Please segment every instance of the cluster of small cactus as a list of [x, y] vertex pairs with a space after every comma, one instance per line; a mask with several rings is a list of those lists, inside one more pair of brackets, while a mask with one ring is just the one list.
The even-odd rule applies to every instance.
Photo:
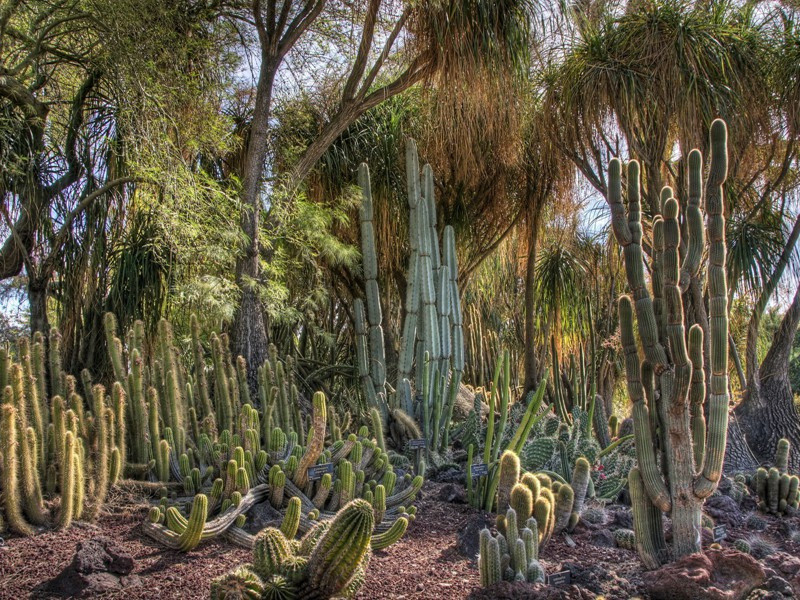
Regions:
[[93, 385], [88, 370], [83, 373], [83, 386], [90, 397], [88, 404], [77, 392], [76, 380], [61, 370], [59, 333], [53, 329], [49, 339], [49, 357], [45, 356], [45, 341], [41, 334], [20, 338], [15, 362], [9, 348], [0, 348], [0, 491], [0, 526], [22, 535], [32, 535], [36, 527], [53, 526], [66, 529], [74, 520], [93, 520], [105, 501], [109, 488], [120, 478], [125, 457], [126, 398], [121, 386], [114, 385], [112, 397], [108, 399], [104, 386]]
[[588, 427], [590, 414], [576, 405], [571, 412], [570, 422], [565, 422], [557, 414], [549, 414], [539, 422], [520, 453], [520, 460], [525, 470], [552, 472], [570, 483], [576, 459], [583, 456], [593, 465], [589, 496], [602, 500], [614, 500], [626, 485], [628, 473], [636, 464], [632, 435], [621, 438], [612, 438], [609, 434], [609, 443], [602, 449], [596, 435], [591, 434]]
[[501, 581], [524, 581], [536, 583], [545, 581], [545, 571], [539, 560], [539, 541], [542, 535], [536, 517], [528, 517], [523, 528], [519, 529], [517, 513], [514, 508], [508, 508], [504, 517], [505, 532], [492, 536], [488, 529], [483, 529], [480, 533], [478, 561], [481, 585], [485, 587]]
[[[363, 194], [360, 212], [361, 240], [367, 311], [360, 299], [355, 300], [354, 308], [358, 370], [366, 398], [370, 406], [378, 410], [391, 438], [399, 449], [420, 429], [430, 451], [444, 451], [448, 446], [449, 424], [464, 369], [464, 341], [454, 231], [450, 225], [444, 228], [443, 253], [440, 249], [436, 220], [433, 175], [430, 165], [424, 165], [421, 178], [416, 144], [410, 139], [405, 150], [408, 187], [410, 251], [402, 338], [398, 355], [396, 392], [388, 398], [386, 381], [387, 369], [382, 324], [382, 315], [377, 278], [378, 270], [373, 221], [373, 206], [368, 166], [362, 163], [357, 177]], [[414, 427], [406, 427], [408, 419], [415, 421]], [[421, 402], [413, 403], [414, 395], [422, 397]]]
[[[185, 490], [187, 480], [193, 481], [188, 487], [196, 490], [195, 479], [205, 480], [189, 455], [212, 464], [210, 473], [221, 472], [220, 477], [214, 479], [209, 494], [209, 506], [203, 519], [217, 511], [219, 516], [206, 524], [204, 538], [225, 534], [236, 543], [248, 545], [252, 542], [245, 532], [233, 529], [242, 527], [245, 514], [257, 502], [268, 501], [275, 509], [284, 511], [285, 515], [297, 514], [300, 531], [306, 531], [315, 521], [330, 519], [340, 507], [357, 498], [364, 499], [373, 507], [376, 527], [375, 546], [384, 547], [398, 540], [415, 514], [412, 504], [423, 482], [422, 477], [408, 474], [398, 478], [387, 455], [376, 440], [370, 438], [366, 427], [361, 428], [358, 435], [352, 434], [325, 447], [328, 412], [324, 393], [317, 392], [312, 399], [313, 411], [305, 446], [298, 444], [296, 431], [285, 434], [278, 426], [272, 430], [266, 446], [262, 448], [259, 433], [259, 412], [248, 405], [243, 405], [239, 420], [243, 429], [232, 435], [226, 429], [220, 437], [222, 442], [212, 443], [203, 436], [197, 453], [188, 451], [180, 456], [178, 477], [182, 476]], [[183, 521], [175, 517], [181, 514], [178, 507], [167, 507], [162, 503], [160, 515], [152, 511], [145, 531], [166, 545], [187, 549], [176, 543], [173, 534], [183, 535]], [[309, 470], [319, 464], [329, 465], [332, 471], [313, 478], [309, 476]], [[246, 446], [230, 446], [242, 439]]]
[[238, 600], [244, 598], [294, 599], [324, 600], [331, 598], [352, 598], [363, 583], [367, 565], [369, 561], [374, 520], [373, 508], [367, 501], [356, 499], [344, 506], [332, 520], [316, 523], [299, 541], [285, 534], [284, 529], [266, 528], [257, 535], [254, 542], [252, 563], [241, 567], [212, 581], [210, 595], [213, 600]]
[[[631, 295], [619, 298], [620, 331], [625, 358], [627, 387], [633, 406], [633, 420], [638, 467], [630, 472], [629, 483], [638, 553], [647, 568], [657, 568], [663, 561], [700, 551], [700, 521], [704, 499], [714, 492], [722, 474], [728, 419], [728, 329], [725, 228], [722, 187], [727, 175], [727, 130], [724, 122], [718, 119], [711, 125], [710, 140], [711, 162], [704, 197], [702, 154], [692, 149], [687, 160], [689, 194], [683, 217], [671, 188], [667, 187], [650, 204], [659, 205], [661, 214], [654, 217], [650, 268], [652, 295], [645, 281], [645, 257], [642, 240], [639, 165], [635, 160], [627, 163], [627, 212], [622, 200], [622, 166], [618, 158], [610, 162], [608, 200], [612, 217], [612, 228], [623, 253], [627, 280]], [[707, 215], [708, 259], [708, 318], [692, 325], [687, 335], [685, 328], [687, 320], [682, 295], [690, 286], [704, 290], [700, 265], [705, 252], [702, 207], [704, 203]], [[672, 515], [672, 545], [667, 549], [662, 522], [662, 514]], [[634, 331], [634, 309], [644, 359], [642, 363]], [[706, 385], [706, 364], [711, 370]], [[708, 336], [708, 356], [703, 341]]]
[[758, 498], [758, 509], [772, 514], [781, 515], [787, 513], [789, 509], [797, 509], [800, 502], [800, 478], [796, 475], [791, 475], [786, 472], [788, 468], [788, 459], [790, 451], [790, 442], [784, 438], [778, 442], [775, 459], [775, 465], [768, 470], [762, 467], [757, 470], [752, 478], [751, 484]]
[[576, 462], [572, 477], [572, 484], [544, 473], [522, 473], [518, 456], [511, 451], [505, 451], [500, 460], [499, 484], [497, 491], [497, 528], [501, 531], [505, 529], [504, 514], [508, 507], [514, 508], [519, 521], [525, 521], [533, 515], [539, 523], [539, 545], [543, 547], [552, 536], [566, 530], [572, 531], [578, 523], [584, 506], [590, 480], [590, 466], [587, 460], [581, 457]]
[[[340, 417], [326, 402], [324, 394], [315, 393], [309, 414], [301, 412], [298, 391], [292, 380], [292, 361], [279, 359], [274, 346], [270, 348], [268, 358], [258, 370], [257, 409], [247, 384], [247, 366], [241, 358], [233, 361], [224, 335], [210, 337], [211, 369], [206, 363], [206, 352], [200, 339], [198, 319], [191, 319], [193, 368], [186, 370], [177, 359], [169, 323], [161, 321], [156, 338], [145, 344], [142, 323], [135, 323], [123, 344], [116, 335], [116, 322], [110, 314], [106, 318], [107, 339], [115, 375], [130, 388], [139, 408], [135, 421], [139, 425], [129, 432], [130, 443], [141, 447], [132, 453], [135, 461], [148, 461], [135, 470], [168, 485], [179, 484], [185, 495], [206, 494], [208, 502], [206, 518], [225, 517], [224, 527], [214, 527], [215, 534], [229, 533], [235, 521], [225, 516], [240, 511], [240, 505], [258, 485], [269, 487], [268, 497], [256, 492], [259, 501], [266, 499], [278, 510], [286, 509], [293, 497], [301, 501], [306, 529], [311, 519], [326, 519], [354, 497], [386, 504], [375, 512], [383, 517], [377, 522], [376, 533], [398, 532], [397, 521], [414, 517], [413, 501], [423, 481], [408, 474], [398, 478], [385, 447], [382, 418], [373, 418], [374, 438], [366, 426], [349, 435], [350, 416]], [[154, 519], [147, 531], [170, 545], [167, 532], [178, 533], [163, 510], [162, 520]], [[331, 472], [312, 479], [307, 474], [314, 465], [330, 463]], [[147, 367], [140, 348], [151, 348]], [[185, 503], [176, 502], [175, 510], [188, 512]], [[233, 540], [247, 543], [246, 537]]]

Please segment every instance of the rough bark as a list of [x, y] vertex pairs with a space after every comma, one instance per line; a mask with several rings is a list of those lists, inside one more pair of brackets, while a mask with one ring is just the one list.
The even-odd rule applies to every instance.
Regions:
[[538, 237], [542, 206], [539, 204], [532, 209], [531, 214], [525, 282], [525, 315], [524, 380], [523, 397], [536, 388], [540, 375], [539, 361], [537, 356], [535, 310], [535, 266], [537, 254]]
[[265, 60], [261, 65], [251, 128], [246, 151], [240, 196], [242, 201], [241, 228], [247, 239], [247, 243], [236, 263], [236, 281], [242, 295], [235, 316], [231, 335], [232, 355], [245, 357], [248, 367], [248, 381], [252, 393], [257, 390], [257, 369], [266, 359], [268, 351], [268, 340], [264, 311], [257, 292], [260, 276], [260, 252], [259, 231], [262, 206], [261, 195], [262, 177], [268, 149], [269, 119], [273, 85], [277, 64]]
[[47, 314], [47, 282], [39, 279], [31, 275], [29, 279], [28, 290], [28, 295], [30, 311], [30, 321], [31, 335], [39, 331], [44, 335], [46, 340], [49, 330], [49, 322]]
[[800, 320], [800, 285], [796, 292], [792, 303], [784, 316], [767, 353], [758, 370], [758, 385], [749, 387], [742, 401], [735, 411], [748, 443], [754, 454], [761, 463], [773, 462], [777, 441], [781, 438], [787, 438], [792, 445], [789, 461], [791, 472], [800, 471], [800, 417], [794, 404], [794, 398], [789, 379], [789, 360], [791, 348]]

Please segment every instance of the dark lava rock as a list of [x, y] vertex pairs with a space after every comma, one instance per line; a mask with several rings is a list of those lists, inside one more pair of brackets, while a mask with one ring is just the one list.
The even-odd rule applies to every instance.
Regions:
[[621, 528], [629, 529], [633, 529], [633, 520], [630, 508], [622, 506], [615, 506], [609, 509], [609, 524], [611, 529], [613, 530]]
[[774, 576], [767, 579], [767, 580], [759, 589], [780, 594], [781, 596], [790, 598], [794, 597], [794, 592], [790, 583], [781, 577]]
[[426, 471], [425, 476], [426, 480], [442, 483], [457, 483], [463, 485], [466, 483], [466, 475], [464, 470], [454, 465], [446, 465], [440, 468], [430, 467]]
[[621, 596], [629, 597], [633, 591], [628, 581], [617, 576], [615, 572], [607, 570], [607, 565], [599, 564], [588, 564], [584, 565], [577, 562], [566, 561], [562, 563], [561, 570], [568, 570], [571, 575], [571, 582], [596, 594], [603, 594], [605, 590], [613, 589], [619, 592]]
[[138, 576], [129, 576], [134, 568], [134, 558], [110, 539], [102, 536], [98, 537], [79, 543], [72, 561], [60, 574], [42, 586], [43, 591], [52, 595], [81, 598], [112, 592], [117, 592], [142, 585]]
[[458, 553], [474, 561], [479, 553], [479, 534], [482, 529], [486, 528], [491, 529], [495, 524], [494, 520], [490, 514], [486, 513], [482, 513], [477, 515], [469, 522], [465, 528], [458, 532], [457, 549]]
[[644, 589], [652, 600], [682, 600], [690, 598], [694, 600], [744, 600], [750, 592], [762, 585], [766, 578], [763, 567], [751, 556], [734, 550], [723, 549], [693, 554], [655, 570], [643, 574]]
[[507, 582], [503, 581], [486, 588], [479, 588], [472, 592], [468, 598], [472, 600], [592, 600], [596, 599], [596, 594], [573, 584], [562, 588], [555, 587], [542, 583], [534, 584], [523, 582]]
[[715, 525], [724, 524], [730, 527], [740, 527], [744, 522], [745, 518], [739, 507], [739, 505], [734, 499], [729, 496], [723, 495], [716, 495], [707, 499], [704, 506], [705, 512], [714, 519]]
[[466, 493], [464, 487], [451, 483], [449, 483], [441, 487], [437, 496], [437, 500], [443, 502], [459, 504], [466, 504], [467, 502]]
[[265, 501], [254, 505], [247, 513], [247, 519], [244, 527], [245, 531], [255, 534], [259, 532], [263, 529], [270, 526], [274, 526], [282, 520], [282, 516], [280, 512], [273, 508], [269, 501]]
[[589, 537], [590, 543], [595, 546], [604, 547], [616, 547], [615, 539], [612, 533], [607, 529], [599, 529], [591, 533]]
[[789, 583], [793, 590], [794, 594], [800, 597], [800, 559], [796, 556], [783, 552], [776, 552], [766, 558], [764, 562], [772, 568], [776, 573], [780, 574], [780, 578], [785, 580]]

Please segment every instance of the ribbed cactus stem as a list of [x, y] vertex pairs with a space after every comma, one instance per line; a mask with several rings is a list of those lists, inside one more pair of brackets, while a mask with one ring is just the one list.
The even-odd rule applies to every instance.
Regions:
[[323, 534], [308, 559], [308, 577], [306, 585], [307, 597], [320, 599], [338, 595], [345, 588], [355, 575], [369, 550], [371, 534], [374, 526], [373, 510], [369, 503], [362, 500], [354, 500], [346, 506], [336, 515], [327, 531]]
[[299, 462], [298, 468], [293, 479], [295, 484], [300, 488], [304, 488], [308, 483], [308, 468], [317, 462], [321, 454], [324, 447], [327, 414], [325, 394], [322, 392], [316, 392], [313, 397], [312, 401], [313, 409], [313, 423], [312, 430], [313, 434], [310, 442], [307, 446], [305, 452]]
[[519, 477], [520, 469], [519, 457], [511, 450], [504, 452], [500, 460], [500, 467], [499, 480], [497, 488], [497, 512], [501, 514], [508, 509], [511, 496], [511, 491], [518, 481]]
[[480, 531], [479, 548], [479, 569], [481, 586], [486, 587], [492, 585], [502, 580], [501, 563], [501, 554], [498, 540], [492, 536], [488, 529], [484, 529]]
[[22, 500], [19, 488], [19, 465], [17, 453], [18, 441], [16, 410], [7, 400], [11, 393], [11, 388], [7, 386], [4, 402], [0, 407], [0, 453], [2, 457], [2, 468], [0, 472], [3, 491], [3, 505], [6, 519], [11, 530], [22, 535], [33, 535], [33, 529], [26, 521], [22, 513]]
[[187, 527], [181, 535], [179, 541], [181, 551], [189, 551], [195, 548], [200, 542], [208, 513], [208, 498], [203, 494], [197, 494], [193, 501]]
[[667, 557], [667, 551], [662, 526], [662, 513], [651, 501], [645, 490], [639, 469], [634, 468], [629, 475], [629, 485], [633, 510], [635, 539], [637, 550], [647, 569], [657, 569]]
[[371, 550], [381, 550], [386, 548], [398, 541], [404, 534], [408, 526], [408, 519], [401, 517], [394, 521], [389, 529], [380, 534], [373, 535], [371, 538]]
[[61, 493], [61, 504], [57, 523], [58, 527], [63, 529], [69, 527], [72, 521], [74, 514], [76, 475], [75, 470], [75, 447], [76, 443], [71, 431], [65, 434], [64, 448], [62, 460], [60, 489]]
[[292, 497], [287, 506], [286, 512], [282, 521], [280, 529], [284, 536], [288, 539], [292, 539], [296, 536], [300, 523], [301, 511], [302, 509], [300, 497]]
[[783, 438], [778, 441], [775, 457], [775, 466], [781, 474], [788, 472], [788, 464], [791, 446], [789, 440]]

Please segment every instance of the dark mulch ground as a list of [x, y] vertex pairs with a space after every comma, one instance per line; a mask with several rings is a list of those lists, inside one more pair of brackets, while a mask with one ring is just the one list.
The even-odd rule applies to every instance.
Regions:
[[[198, 549], [188, 554], [165, 550], [141, 533], [140, 526], [146, 516], [146, 505], [118, 497], [96, 525], [77, 524], [65, 532], [47, 532], [31, 538], [9, 537], [0, 551], [0, 599], [47, 598], [41, 587], [69, 564], [80, 541], [103, 535], [122, 545], [135, 559], [134, 575], [141, 579], [142, 586], [104, 597], [155, 599], [207, 598], [211, 579], [249, 560], [249, 552], [223, 541], [203, 543]], [[358, 595], [358, 599], [429, 599], [442, 600], [470, 598], [533, 597], [494, 589], [489, 596], [479, 588], [477, 565], [459, 551], [459, 537], [469, 541], [477, 536], [473, 533], [486, 515], [467, 506], [437, 500], [443, 490], [440, 484], [426, 484], [418, 504], [418, 516], [403, 539], [389, 549], [373, 554], [366, 584]], [[641, 596], [641, 563], [634, 552], [596, 544], [604, 526], [581, 526], [570, 539], [559, 537], [548, 543], [542, 562], [549, 573], [570, 570], [574, 585], [557, 591], [560, 598], [594, 598], [599, 594], [611, 600]], [[771, 518], [763, 535], [790, 553], [800, 552], [800, 546], [787, 531], [787, 524]], [[753, 534], [745, 529], [730, 528], [731, 539]]]

